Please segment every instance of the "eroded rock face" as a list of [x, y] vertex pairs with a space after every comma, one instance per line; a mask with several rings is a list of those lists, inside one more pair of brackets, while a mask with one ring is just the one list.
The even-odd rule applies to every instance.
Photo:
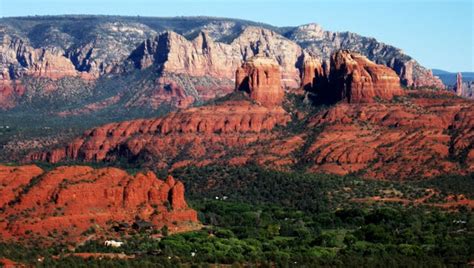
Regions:
[[130, 57], [136, 67], [145, 69], [153, 64], [160, 66], [162, 71], [167, 73], [184, 74], [199, 77], [205, 76], [217, 78], [222, 78], [231, 80], [235, 78], [235, 70], [240, 66], [242, 61], [248, 60], [254, 56], [260, 54], [276, 60], [282, 69], [282, 81], [284, 87], [297, 88], [300, 83], [300, 72], [297, 64], [303, 50], [296, 44], [274, 32], [263, 28], [255, 27], [247, 27], [229, 44], [214, 41], [205, 30], [199, 33], [191, 42], [183, 36], [171, 31], [164, 32], [155, 38], [147, 40], [136, 49]]
[[20, 39], [4, 35], [0, 44], [0, 62], [2, 69], [0, 72], [0, 110], [10, 109], [15, 107], [28, 90], [25, 84], [22, 83], [21, 78], [28, 77], [43, 79], [50, 81], [41, 94], [47, 95], [51, 91], [57, 90], [58, 85], [57, 80], [68, 77], [73, 77], [89, 81], [94, 78], [87, 73], [77, 71], [74, 65], [66, 55], [66, 52], [60, 48], [54, 47], [38, 48], [34, 48], [28, 43]]
[[[184, 196], [184, 185], [170, 177], [165, 180], [159, 180], [153, 172], [140, 173], [134, 176], [129, 175], [125, 171], [115, 168], [94, 169], [90, 167], [81, 166], [59, 167], [49, 172], [45, 172], [36, 166], [12, 167], [0, 166], [0, 183], [13, 183], [20, 187], [13, 192], [8, 192], [7, 196], [2, 194], [0, 233], [3, 239], [18, 239], [49, 235], [57, 239], [70, 241], [79, 237], [83, 232], [92, 227], [98, 232], [108, 232], [113, 222], [124, 222], [131, 223], [137, 218], [152, 222], [156, 228], [166, 225], [173, 226], [173, 222], [180, 224], [188, 222], [197, 222], [197, 213], [187, 206]], [[36, 176], [36, 181], [31, 180]]]
[[[296, 168], [300, 171], [346, 174], [355, 171], [368, 178], [395, 180], [430, 177], [442, 174], [468, 174], [474, 170], [474, 103], [470, 100], [459, 98], [450, 92], [410, 91], [405, 95], [393, 101], [362, 103], [351, 103], [341, 102], [304, 118], [292, 117], [279, 106], [269, 107], [253, 104], [249, 101], [228, 101], [221, 104], [191, 108], [160, 118], [109, 124], [88, 131], [65, 147], [47, 152], [32, 153], [28, 159], [56, 162], [68, 159], [91, 161], [111, 161], [127, 159], [132, 163], [163, 169], [174, 169], [190, 165], [203, 166], [215, 164], [220, 165], [243, 165], [251, 163], [275, 169], [291, 170]], [[305, 120], [305, 124], [296, 129], [292, 129], [296, 124], [303, 124], [299, 120]]]
[[98, 24], [89, 28], [87, 34], [79, 39], [78, 43], [68, 49], [68, 56], [74, 64], [77, 70], [87, 73], [94, 77], [98, 77], [104, 75], [123, 72], [123, 64], [133, 51], [145, 40], [157, 35], [157, 32], [146, 25], [138, 22], [111, 21]]
[[346, 101], [350, 103], [361, 103], [374, 102], [376, 98], [387, 100], [391, 100], [394, 96], [404, 94], [400, 86], [400, 81], [395, 72], [391, 69], [382, 65], [375, 64], [362, 55], [343, 50], [335, 53], [331, 58], [331, 65], [329, 77], [328, 76], [329, 84], [325, 88], [318, 89], [322, 84], [315, 85], [316, 89], [322, 92], [324, 97], [331, 102]]
[[445, 89], [445, 86], [439, 77], [433, 75], [432, 71], [424, 68], [418, 64], [415, 60], [411, 59], [410, 61], [403, 63], [401, 67], [399, 67], [396, 65], [393, 67], [395, 71], [400, 70], [400, 76], [401, 80], [404, 84], [413, 88], [432, 88]]
[[337, 32], [325, 31], [320, 25], [312, 23], [296, 27], [285, 34], [286, 37], [300, 45], [305, 51], [322, 60], [329, 60], [331, 56], [335, 51], [343, 49], [353, 51], [362, 54], [378, 64], [382, 64], [391, 68], [397, 73], [403, 85], [410, 87], [428, 87], [445, 88], [441, 80], [432, 74], [431, 70], [426, 69], [400, 49], [387, 44], [381, 43], [374, 38], [366, 37], [350, 32]]
[[27, 72], [28, 75], [42, 77], [47, 77], [54, 80], [70, 76], [78, 76], [79, 74], [70, 60], [64, 56], [64, 51], [57, 50], [51, 49], [42, 49], [40, 50], [35, 50], [35, 52], [32, 56], [34, 59], [31, 66]]
[[317, 86], [321, 88], [326, 88], [329, 74], [329, 66], [326, 62], [322, 62], [318, 59], [310, 56], [305, 56], [303, 65], [302, 82], [301, 86], [304, 90], [310, 91]]
[[201, 31], [191, 41], [181, 35], [171, 31], [163, 32], [155, 38], [147, 40], [136, 49], [129, 58], [135, 67], [141, 69], [155, 67], [163, 74], [156, 82], [156, 87], [142, 92], [126, 104], [130, 107], [150, 105], [152, 108], [156, 108], [163, 103], [170, 102], [179, 107], [184, 108], [197, 101], [205, 101], [231, 93], [235, 87], [235, 70], [241, 67], [241, 64], [258, 54], [275, 60], [281, 70], [278, 84], [282, 84], [283, 88], [299, 88], [300, 81], [299, 58], [302, 54], [301, 47], [273, 31], [257, 27], [247, 27], [230, 43], [217, 42], [205, 31]]
[[110, 124], [88, 131], [81, 137], [73, 141], [65, 148], [61, 148], [46, 152], [33, 153], [29, 155], [28, 159], [56, 162], [66, 159], [80, 159], [88, 161], [95, 161], [112, 160], [118, 157], [117, 153], [130, 156], [134, 155], [138, 158], [144, 157], [148, 159], [148, 156], [158, 161], [147, 163], [165, 167], [173, 163], [180, 154], [187, 155], [198, 158], [204, 158], [208, 154], [210, 158], [219, 161], [219, 155], [225, 154], [234, 147], [244, 146], [253, 142], [267, 140], [273, 137], [270, 133], [275, 126], [284, 126], [290, 120], [290, 116], [280, 106], [268, 107], [254, 104], [249, 101], [229, 101], [219, 105], [190, 108], [171, 114], [165, 117], [145, 120], [136, 120]]
[[228, 45], [216, 43], [205, 32], [201, 32], [196, 38], [190, 41], [183, 36], [171, 31], [168, 31], [161, 34], [154, 39], [147, 40], [132, 54], [131, 58], [139, 68], [146, 68], [154, 64], [160, 65], [163, 71], [170, 73], [186, 74], [192, 76], [209, 76], [221, 78], [231, 78], [231, 70], [240, 62], [240, 58], [232, 51], [232, 47]]
[[[353, 105], [341, 103], [314, 117], [310, 126], [324, 126], [324, 130], [314, 141], [306, 153], [307, 157], [314, 159], [314, 165], [309, 169], [315, 172], [326, 172], [342, 174], [353, 172], [363, 172], [368, 178], [401, 179], [419, 177], [427, 177], [452, 173], [465, 174], [473, 171], [474, 163], [469, 155], [473, 147], [473, 129], [474, 123], [469, 117], [474, 108], [473, 103], [456, 98], [447, 93], [441, 94], [434, 98], [417, 95], [420, 93], [410, 93], [417, 97], [411, 100], [404, 100], [411, 105], [401, 104], [376, 104]], [[463, 167], [462, 161], [467, 164], [467, 168]], [[455, 159], [464, 158], [461, 162]]]
[[[334, 32], [326, 31], [318, 24], [309, 24], [291, 28], [257, 27], [251, 22], [236, 21], [231, 19], [201, 18], [149, 18], [145, 20], [141, 18], [109, 18], [89, 16], [65, 16], [58, 18], [7, 18], [0, 21], [0, 31], [9, 37], [19, 39], [35, 48], [55, 47], [64, 51], [79, 72], [86, 72], [95, 77], [113, 72], [123, 72], [122, 64], [140, 44], [147, 40], [154, 42], [154, 37], [165, 30], [179, 33], [191, 41], [204, 32], [211, 37], [209, 47], [215, 48], [211, 53], [219, 52], [225, 45], [232, 44], [232, 54], [241, 56], [244, 61], [258, 53], [265, 53], [276, 58], [285, 70], [283, 79], [284, 83], [295, 83], [290, 80], [296, 73], [294, 55], [300, 56], [299, 51], [303, 50], [323, 60], [328, 60], [333, 52], [340, 49], [346, 49], [363, 54], [376, 63], [385, 65], [395, 70], [405, 86], [443, 86], [441, 82], [427, 70], [400, 49], [380, 42], [375, 39], [348, 32]], [[198, 53], [202, 50], [198, 48], [194, 56], [197, 61], [209, 55]], [[233, 70], [241, 64], [237, 62], [230, 69], [229, 75], [233, 79]], [[150, 58], [143, 58], [144, 66], [151, 64]], [[204, 49], [209, 44], [203, 43]], [[31, 37], [30, 32], [36, 33]], [[220, 60], [224, 60], [223, 53]], [[151, 42], [146, 43], [145, 48]], [[292, 85], [297, 87], [299, 83]]]
[[34, 165], [26, 165], [24, 166], [1, 166], [0, 171], [0, 208], [6, 205], [14, 200], [18, 197], [20, 193], [22, 188], [29, 184], [32, 179], [42, 174], [43, 170], [38, 167]]
[[[353, 33], [334, 33], [323, 30], [320, 26], [313, 24], [287, 29], [277, 30], [225, 19], [193, 24], [172, 19], [163, 25], [161, 20], [151, 24], [140, 20], [109, 18], [90, 18], [71, 17], [56, 20], [52, 17], [46, 22], [28, 17], [29, 24], [20, 29], [16, 25], [21, 22], [10, 23], [10, 19], [0, 22], [0, 30], [3, 34], [0, 46], [0, 62], [3, 68], [2, 73], [9, 73], [8, 78], [4, 76], [0, 90], [4, 93], [0, 98], [0, 109], [10, 109], [19, 105], [55, 101], [60, 107], [64, 102], [63, 97], [67, 100], [65, 108], [87, 99], [85, 106], [103, 102], [102, 87], [92, 91], [76, 84], [83, 82], [92, 82], [101, 77], [109, 77], [117, 74], [134, 76], [136, 72], [144, 75], [143, 79], [135, 80], [130, 87], [120, 87], [122, 108], [132, 108], [159, 109], [165, 105], [182, 108], [233, 92], [235, 71], [245, 61], [259, 54], [276, 60], [280, 66], [282, 86], [289, 89], [298, 88], [301, 84], [301, 78], [311, 79], [309, 74], [303, 74], [308, 66], [304, 67], [307, 55], [311, 54], [324, 62], [329, 60], [331, 54], [338, 49], [349, 49], [367, 56], [375, 62], [394, 69], [404, 85], [418, 87], [429, 86], [444, 87], [438, 79], [399, 49], [380, 43], [374, 39], [363, 37]], [[154, 66], [152, 73], [136, 71]], [[61, 81], [71, 77], [87, 81]], [[84, 27], [79, 31], [73, 29], [76, 23]], [[27, 78], [31, 83], [19, 83], [22, 78]], [[75, 107], [76, 110], [91, 110], [87, 107]], [[35, 32], [34, 38], [30, 36], [29, 32]], [[64, 114], [75, 113], [64, 110]], [[107, 88], [107, 82], [101, 86]]]
[[245, 92], [249, 94], [250, 98], [263, 105], [268, 106], [275, 106], [280, 105], [284, 97], [284, 92], [281, 87], [280, 68], [276, 61], [268, 58], [256, 56], [243, 64], [236, 72], [236, 90]]
[[460, 73], [458, 73], [456, 77], [456, 93], [458, 96], [462, 96], [463, 94], [463, 87], [462, 74]]
[[39, 48], [34, 48], [29, 44], [21, 39], [11, 37], [7, 35], [4, 36], [0, 47], [0, 51], [2, 63], [5, 67], [2, 77], [3, 80], [13, 80], [19, 78], [23, 75], [27, 75], [39, 77], [46, 77], [54, 80], [70, 76], [79, 76], [82, 74], [77, 71], [70, 59], [66, 57], [64, 50], [55, 47]]

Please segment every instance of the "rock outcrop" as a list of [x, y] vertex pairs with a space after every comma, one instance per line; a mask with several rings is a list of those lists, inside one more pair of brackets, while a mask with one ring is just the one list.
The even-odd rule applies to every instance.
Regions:
[[474, 99], [474, 81], [463, 82], [463, 87], [462, 96], [470, 99]]
[[42, 49], [38, 50], [35, 50], [31, 56], [33, 60], [26, 73], [28, 75], [40, 77], [46, 77], [55, 80], [65, 77], [74, 76], [78, 76], [79, 74], [70, 60], [64, 56], [64, 51], [57, 51], [53, 49]]
[[322, 60], [329, 60], [331, 56], [335, 51], [343, 49], [353, 51], [362, 54], [378, 64], [382, 64], [395, 70], [400, 79], [402, 84], [409, 87], [430, 87], [443, 88], [445, 87], [440, 79], [432, 74], [431, 70], [425, 68], [409, 56], [404, 53], [401, 49], [379, 42], [374, 38], [365, 37], [351, 32], [336, 32], [326, 31], [319, 25], [315, 23], [298, 26], [284, 34], [284, 35], [301, 46], [306, 52]]
[[236, 81], [236, 90], [245, 92], [256, 102], [265, 106], [274, 106], [279, 105], [282, 103], [284, 96], [284, 92], [281, 85], [281, 79], [280, 68], [276, 61], [271, 59], [259, 56], [256, 56], [245, 62], [241, 67], [237, 69], [235, 81]]
[[22, 188], [29, 184], [31, 180], [43, 173], [43, 170], [38, 167], [34, 165], [27, 165], [23, 166], [1, 166], [0, 171], [0, 209], [6, 205], [10, 202], [14, 200], [18, 197], [20, 193]]
[[305, 56], [303, 66], [302, 78], [302, 82], [301, 87], [307, 91], [310, 91], [317, 85], [322, 88], [326, 87], [328, 79], [329, 73], [329, 65], [325, 62], [321, 62], [321, 60], [309, 56]]
[[331, 65], [328, 80], [328, 84], [320, 83], [314, 84], [315, 90], [321, 92], [321, 95], [330, 102], [346, 101], [352, 103], [374, 102], [376, 98], [387, 100], [391, 100], [394, 96], [403, 94], [400, 84], [400, 80], [394, 71], [386, 66], [375, 64], [362, 55], [343, 50], [333, 54], [331, 58]]
[[424, 91], [410, 91], [396, 100], [380, 102], [360, 103], [350, 103], [343, 102], [324, 108], [314, 114], [298, 116], [300, 112], [291, 110], [289, 114], [279, 106], [266, 107], [247, 100], [230, 100], [214, 105], [191, 108], [160, 118], [129, 121], [105, 125], [88, 131], [68, 145], [48, 152], [32, 153], [28, 159], [55, 162], [71, 159], [86, 161], [106, 161], [127, 160], [132, 164], [163, 169], [174, 169], [191, 165], [199, 166], [214, 165], [244, 165], [250, 163], [272, 168], [286, 170], [297, 169], [301, 171], [343, 174], [357, 172], [368, 178], [395, 180], [430, 177], [443, 174], [468, 174], [474, 171], [474, 103], [470, 100], [459, 98], [450, 92]]
[[0, 110], [4, 110], [13, 108], [18, 105], [19, 101], [24, 99], [25, 94], [29, 91], [36, 91], [36, 88], [30, 88], [22, 82], [21, 78], [28, 77], [51, 81], [43, 89], [42, 95], [47, 95], [55, 91], [58, 87], [56, 80], [69, 77], [74, 77], [80, 79], [89, 80], [94, 79], [87, 73], [77, 71], [69, 58], [65, 55], [65, 51], [57, 47], [34, 48], [28, 43], [21, 39], [15, 38], [5, 35], [0, 44], [0, 63], [2, 68], [0, 72]]
[[420, 65], [415, 60], [411, 59], [411, 60], [404, 62], [398, 63], [401, 65], [393, 65], [395, 66], [388, 65], [398, 73], [400, 77], [402, 84], [415, 89], [418, 88], [430, 88], [445, 89], [446, 87], [443, 83], [439, 77], [433, 75], [432, 71], [424, 68]]
[[462, 74], [460, 73], [458, 73], [456, 77], [456, 93], [458, 96], [462, 96], [463, 94], [463, 87]]
[[0, 233], [3, 240], [16, 240], [27, 239], [49, 235], [60, 241], [72, 241], [79, 240], [86, 230], [94, 229], [96, 233], [107, 234], [114, 223], [132, 223], [137, 219], [151, 222], [155, 228], [160, 228], [166, 224], [172, 229], [179, 229], [179, 225], [185, 225], [197, 221], [197, 213], [188, 207], [184, 198], [184, 185], [170, 177], [165, 180], [159, 180], [153, 172], [140, 173], [134, 176], [128, 174], [124, 171], [116, 168], [94, 169], [90, 167], [82, 166], [59, 167], [47, 173], [35, 166], [15, 167], [0, 166], [0, 183], [8, 185], [12, 182], [18, 186], [6, 195], [1, 195], [2, 199], [0, 217]]
[[143, 69], [155, 64], [160, 66], [163, 72], [179, 74], [184, 74], [192, 76], [206, 76], [231, 79], [232, 70], [239, 64], [240, 58], [235, 52], [234, 54], [231, 46], [214, 42], [205, 32], [201, 32], [196, 38], [190, 41], [183, 36], [171, 31], [166, 31], [157, 36], [156, 38], [147, 40], [136, 49], [132, 54], [130, 58], [133, 60], [136, 67]]
[[65, 148], [60, 148], [47, 152], [31, 153], [28, 158], [32, 160], [38, 160], [56, 163], [66, 159], [80, 159], [88, 161], [99, 161], [116, 159], [118, 151], [124, 154], [137, 156], [147, 154], [160, 158], [160, 165], [167, 165], [182, 153], [191, 153], [196, 156], [225, 153], [226, 147], [249, 144], [260, 139], [267, 139], [271, 136], [265, 133], [270, 131], [277, 126], [284, 126], [290, 120], [290, 116], [280, 106], [268, 107], [253, 104], [249, 101], [229, 101], [219, 105], [190, 108], [160, 118], [144, 120], [137, 120], [108, 124], [86, 132], [82, 137], [75, 140]]
[[246, 61], [256, 55], [261, 55], [275, 59], [282, 69], [282, 79], [284, 87], [298, 88], [300, 81], [300, 74], [297, 63], [302, 51], [299, 46], [275, 32], [266, 29], [255, 27], [247, 27], [229, 44], [214, 41], [206, 32], [200, 32], [193, 40], [189, 41], [183, 36], [171, 31], [164, 32], [155, 38], [147, 40], [136, 49], [129, 58], [137, 68], [146, 68], [154, 64], [158, 65], [162, 72], [168, 73], [181, 74], [198, 77], [206, 76], [216, 78], [234, 80], [235, 69], [239, 67], [242, 61]]
[[82, 72], [86, 72], [95, 78], [113, 73], [121, 73], [125, 71], [123, 65], [132, 52], [145, 40], [157, 35], [157, 31], [142, 23], [138, 22], [128, 21], [113, 20], [95, 24], [86, 22], [81, 31], [86, 32], [85, 36], [81, 36], [77, 43], [67, 48], [67, 54], [77, 69]]
[[404, 97], [403, 103], [393, 103], [385, 104], [375, 103], [360, 105], [353, 105], [341, 103], [314, 117], [309, 125], [313, 127], [324, 126], [324, 130], [314, 141], [306, 153], [307, 157], [313, 159], [314, 165], [309, 169], [315, 172], [326, 172], [344, 174], [352, 172], [363, 172], [368, 178], [401, 179], [420, 177], [428, 177], [452, 173], [465, 174], [474, 171], [474, 162], [469, 155], [472, 154], [474, 141], [473, 137], [474, 133], [473, 129], [474, 123], [468, 116], [474, 111], [474, 106], [472, 102], [453, 97], [450, 93], [419, 93], [411, 92], [412, 99]]
[[[65, 77], [74, 76], [79, 76], [82, 74], [76, 70], [75, 67], [69, 58], [67, 58], [65, 51], [59, 48], [54, 47], [38, 48], [34, 48], [22, 39], [12, 38], [6, 34], [3, 38], [0, 48], [0, 52], [2, 64], [4, 67], [2, 78], [4, 81], [17, 79], [24, 75], [28, 75], [38, 77], [46, 77], [55, 80]], [[89, 76], [84, 75], [85, 78]]]

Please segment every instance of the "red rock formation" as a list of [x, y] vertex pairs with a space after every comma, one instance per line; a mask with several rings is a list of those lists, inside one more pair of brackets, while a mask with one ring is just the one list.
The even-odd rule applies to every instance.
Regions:
[[474, 108], [471, 106], [465, 106], [455, 115], [453, 124], [452, 125], [453, 130], [458, 134], [452, 138], [453, 146], [452, 150], [455, 156], [459, 158], [465, 157], [466, 172], [474, 172], [474, 132], [473, 128], [474, 124]]
[[402, 179], [416, 177], [427, 177], [450, 173], [466, 174], [473, 171], [474, 163], [468, 155], [464, 161], [467, 165], [467, 169], [462, 167], [461, 163], [455, 159], [464, 155], [466, 150], [471, 153], [474, 142], [473, 122], [470, 118], [474, 110], [474, 106], [472, 102], [453, 99], [447, 94], [437, 93], [433, 96], [427, 97], [420, 93], [412, 93], [416, 98], [404, 100], [411, 105], [398, 103], [386, 104], [378, 104], [352, 105], [341, 103], [314, 117], [310, 127], [324, 126], [324, 130], [313, 142], [306, 154], [314, 160], [315, 165], [310, 168], [315, 172], [326, 172], [342, 174], [364, 171], [366, 177], [372, 178], [395, 179]]
[[32, 179], [42, 174], [43, 172], [40, 168], [34, 165], [27, 166], [0, 166], [0, 208], [11, 202], [17, 198], [22, 188], [29, 184]]
[[463, 87], [462, 74], [459, 72], [456, 77], [456, 93], [458, 96], [462, 96], [463, 94]]
[[[165, 181], [159, 180], [152, 172], [142, 173], [132, 176], [119, 169], [111, 168], [95, 169], [83, 166], [59, 167], [47, 173], [35, 166], [19, 167], [15, 169], [11, 167], [0, 166], [0, 174], [9, 173], [11, 177], [27, 183], [20, 185], [16, 195], [16, 200], [3, 207], [1, 214], [0, 234], [5, 239], [14, 239], [31, 238], [37, 235], [44, 236], [48, 234], [60, 240], [73, 241], [89, 228], [93, 227], [99, 232], [108, 232], [113, 222], [125, 222], [132, 223], [137, 217], [151, 222], [158, 228], [166, 224], [172, 226], [176, 220], [180, 225], [189, 222], [197, 222], [197, 213], [188, 207], [184, 198], [184, 185], [170, 177]], [[43, 174], [35, 183], [31, 182], [31, 177]]]
[[[405, 85], [418, 87], [423, 86], [434, 86], [443, 87], [442, 83], [427, 70], [396, 48], [379, 43], [374, 40], [360, 37], [352, 33], [333, 33], [322, 30], [318, 25], [305, 25], [288, 32], [284, 36], [274, 31], [260, 27], [250, 26], [243, 28], [234, 23], [223, 26], [216, 22], [196, 27], [190, 32], [180, 28], [183, 35], [170, 31], [163, 32], [159, 34], [144, 24], [129, 22], [108, 22], [97, 24], [87, 38], [73, 38], [70, 32], [64, 32], [53, 24], [41, 30], [49, 37], [39, 43], [43, 46], [36, 49], [37, 40], [28, 40], [28, 34], [21, 29], [14, 30], [4, 26], [0, 49], [4, 72], [11, 72], [12, 76], [0, 89], [3, 93], [0, 98], [0, 103], [4, 109], [10, 109], [17, 105], [23, 93], [11, 86], [13, 81], [25, 76], [48, 79], [30, 79], [32, 83], [52, 79], [47, 86], [50, 92], [58, 88], [73, 90], [73, 83], [63, 83], [57, 80], [66, 77], [80, 77], [87, 80], [94, 80], [101, 76], [131, 71], [133, 68], [144, 69], [153, 65], [160, 76], [168, 75], [166, 83], [157, 79], [156, 87], [147, 84], [146, 89], [140, 87], [131, 91], [130, 100], [124, 100], [125, 108], [134, 107], [143, 107], [157, 109], [164, 103], [177, 107], [184, 108], [197, 101], [203, 101], [229, 93], [234, 87], [235, 70], [242, 62], [260, 54], [275, 59], [282, 69], [281, 80], [284, 88], [299, 88], [302, 77], [310, 80], [309, 74], [302, 74], [301, 60], [309, 53], [325, 60], [336, 49], [345, 48], [355, 50], [372, 57], [396, 70]], [[92, 96], [91, 103], [98, 102], [97, 96]], [[191, 36], [197, 36], [191, 40], [187, 40]], [[37, 90], [45, 87], [33, 87]], [[82, 94], [70, 94], [75, 97]], [[167, 91], [168, 85], [172, 92]], [[29, 100], [24, 100], [26, 106]]]
[[306, 90], [311, 90], [318, 85], [318, 87], [325, 87], [327, 83], [327, 80], [329, 72], [328, 68], [325, 68], [321, 62], [321, 61], [314, 58], [309, 57], [307, 58], [305, 57], [303, 65], [302, 83], [302, 87]]
[[[280, 107], [268, 107], [256, 105], [246, 101], [229, 101], [221, 105], [190, 108], [185, 110], [170, 114], [166, 117], [146, 120], [137, 120], [108, 124], [86, 132], [82, 137], [77, 139], [64, 148], [55, 149], [50, 152], [44, 152], [34, 153], [29, 156], [29, 160], [40, 160], [55, 163], [65, 159], [83, 159], [89, 161], [100, 161], [110, 157], [112, 152], [121, 147], [127, 147], [127, 151], [136, 155], [146, 151], [160, 157], [164, 156], [164, 160], [171, 159], [179, 153], [178, 147], [184, 147], [193, 144], [189, 149], [193, 151], [193, 155], [199, 156], [202, 150], [198, 149], [203, 144], [216, 144], [203, 151], [211, 151], [218, 148], [226, 149], [216, 145], [229, 146], [234, 146], [238, 144], [245, 144], [255, 141], [259, 136], [263, 139], [266, 135], [260, 132], [270, 131], [276, 126], [283, 126], [290, 120], [290, 116]], [[130, 139], [131, 135], [137, 138]]]
[[391, 69], [382, 65], [375, 64], [362, 55], [342, 50], [333, 54], [331, 58], [331, 65], [329, 79], [330, 85], [324, 89], [324, 95], [331, 101], [337, 101], [344, 100], [350, 103], [374, 102], [375, 98], [390, 100], [394, 96], [403, 94], [397, 74]]
[[[308, 171], [343, 174], [351, 172], [362, 172], [365, 177], [395, 180], [434, 176], [442, 174], [467, 174], [474, 171], [474, 101], [454, 97], [448, 92], [434, 92], [412, 91], [403, 96], [400, 102], [349, 104], [342, 102], [302, 119], [309, 122], [302, 132], [295, 133], [284, 127], [290, 120], [290, 116], [279, 105], [271, 108], [252, 104], [246, 101], [229, 101], [216, 106], [195, 107], [160, 118], [109, 124], [89, 131], [65, 147], [46, 153], [37, 153], [30, 155], [30, 159], [56, 161], [71, 159], [91, 161], [113, 161], [119, 158], [136, 159], [145, 162], [141, 165], [173, 169], [191, 165], [202, 166], [214, 164], [223, 165], [242, 165], [252, 163], [276, 169], [288, 170], [301, 161], [309, 163]], [[317, 128], [319, 135], [310, 135]]]
[[418, 70], [419, 73], [417, 75], [413, 75], [413, 84], [408, 84], [414, 88], [426, 88], [445, 89], [446, 87], [438, 76], [434, 76], [432, 72], [432, 70]]
[[243, 91], [249, 94], [250, 98], [265, 106], [271, 106], [280, 105], [284, 97], [284, 92], [281, 86], [280, 72], [278, 64], [272, 59], [261, 57], [254, 57], [243, 64], [236, 72], [236, 90]]
[[[120, 157], [145, 161], [144, 165], [173, 169], [190, 165], [228, 164], [239, 165], [251, 162], [275, 168], [287, 168], [306, 159], [314, 159], [311, 171], [345, 174], [351, 172], [364, 170], [369, 178], [407, 178], [411, 176], [427, 177], [447, 173], [464, 173], [474, 170], [473, 103], [456, 98], [442, 92], [412, 92], [410, 96], [404, 96], [401, 102], [389, 102], [377, 103], [375, 99], [391, 100], [393, 96], [404, 94], [399, 85], [399, 79], [391, 69], [374, 63], [362, 56], [344, 50], [333, 54], [330, 72], [316, 61], [307, 59], [305, 63], [303, 81], [320, 91], [322, 96], [334, 101], [346, 101], [350, 103], [340, 103], [314, 115], [306, 129], [310, 133], [315, 126], [323, 131], [312, 140], [307, 140], [312, 136], [306, 133], [292, 134], [291, 130], [274, 127], [284, 127], [292, 118], [280, 105], [285, 95], [281, 87], [279, 67], [274, 60], [255, 56], [236, 71], [236, 88], [248, 93], [253, 102], [247, 100], [227, 101], [219, 104], [186, 109], [160, 118], [112, 123], [88, 131], [65, 147], [46, 152], [31, 153], [27, 160], [40, 160], [55, 163], [67, 159], [91, 161], [113, 161]], [[171, 94], [185, 96], [182, 88], [169, 80]], [[293, 152], [304, 149], [305, 159], [296, 159]], [[295, 115], [299, 120], [308, 119], [302, 116], [296, 110]], [[462, 169], [460, 164], [467, 164], [468, 169]]]
[[306, 53], [309, 53], [321, 59], [329, 59], [335, 51], [342, 49], [353, 51], [365, 55], [370, 59], [393, 69], [398, 74], [403, 85], [410, 87], [435, 87], [441, 89], [445, 88], [441, 80], [437, 77], [433, 75], [431, 71], [423, 67], [417, 62], [401, 50], [387, 44], [381, 43], [372, 38], [367, 38], [351, 32], [337, 32], [325, 31], [320, 25], [314, 24], [306, 24], [295, 28], [285, 35], [303, 47]]
[[[166, 56], [165, 57], [157, 55], [153, 63], [163, 64], [163, 71], [170, 73], [175, 73], [186, 74], [192, 76], [208, 76], [220, 78], [231, 78], [232, 72], [240, 60], [237, 54], [234, 54], [230, 45], [216, 44], [205, 32], [201, 32], [193, 41], [188, 41], [185, 37], [174, 32], [169, 31], [163, 33], [156, 38], [156, 43], [151, 44], [157, 46], [153, 52]], [[152, 64], [148, 62], [144, 66]]]
[[16, 103], [16, 98], [17, 98], [24, 94], [24, 88], [18, 81], [13, 81], [7, 68], [3, 68], [0, 72], [0, 110], [4, 110], [9, 109], [15, 107]]
[[29, 75], [41, 77], [46, 77], [50, 78], [54, 80], [69, 76], [75, 76], [79, 75], [71, 61], [63, 55], [62, 56], [61, 51], [57, 51], [46, 49], [41, 49], [39, 50], [35, 50], [32, 54], [35, 60], [33, 60], [32, 65], [27, 72]]

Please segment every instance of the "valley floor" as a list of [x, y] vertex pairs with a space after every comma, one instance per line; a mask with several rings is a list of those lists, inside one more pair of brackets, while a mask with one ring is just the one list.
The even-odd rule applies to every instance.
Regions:
[[46, 249], [36, 245], [42, 241], [32, 241], [28, 244], [0, 243], [0, 256], [14, 262], [51, 267], [81, 266], [168, 267], [197, 265], [206, 267], [215, 265], [238, 267], [242, 266], [277, 267], [349, 266], [353, 267], [372, 266], [465, 266], [474, 260], [474, 216], [472, 212], [472, 202], [474, 190], [473, 176], [443, 176], [428, 180], [405, 182], [373, 181], [351, 176], [342, 176], [273, 171], [253, 166], [235, 167], [210, 166], [201, 168], [192, 167], [174, 170], [173, 175], [185, 183], [188, 202], [196, 210], [204, 227], [200, 230], [178, 234], [168, 234], [168, 227], [152, 232], [123, 233], [119, 240], [125, 242], [121, 248], [106, 247], [102, 244], [107, 237], [98, 236], [80, 245], [56, 244]]

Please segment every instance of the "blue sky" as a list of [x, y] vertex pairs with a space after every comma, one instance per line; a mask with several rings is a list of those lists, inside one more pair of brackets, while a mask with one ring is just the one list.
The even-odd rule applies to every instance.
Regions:
[[0, 0], [0, 16], [50, 15], [65, 14], [88, 14], [162, 16], [193, 16], [200, 15], [239, 18], [263, 22], [278, 26], [292, 26], [314, 22], [318, 23], [325, 29], [335, 31], [350, 31], [376, 38], [380, 41], [399, 47], [426, 67], [444, 69], [450, 71], [474, 71], [473, 15], [474, 11], [474, 0], [360, 0], [321, 0], [278, 0], [274, 1], [266, 0], [171, 0], [167, 1], [153, 0], [13, 0]]

